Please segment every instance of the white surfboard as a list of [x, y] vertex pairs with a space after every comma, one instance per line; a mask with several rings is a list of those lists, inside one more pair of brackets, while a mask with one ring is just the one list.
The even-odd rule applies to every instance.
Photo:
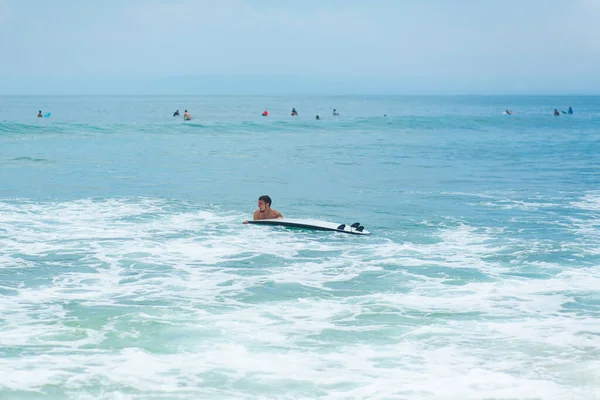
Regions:
[[330, 222], [306, 219], [294, 219], [284, 218], [282, 219], [268, 219], [247, 221], [249, 224], [275, 226], [279, 226], [299, 228], [324, 231], [332, 231], [351, 234], [362, 235], [368, 235], [371, 233], [357, 222], [353, 224], [339, 224]]

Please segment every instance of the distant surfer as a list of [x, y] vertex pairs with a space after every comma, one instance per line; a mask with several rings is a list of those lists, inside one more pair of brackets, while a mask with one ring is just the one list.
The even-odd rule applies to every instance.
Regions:
[[180, 116], [180, 114], [179, 110], [176, 110], [173, 115], [173, 117], [175, 117]]
[[512, 110], [508, 110], [508, 108], [505, 112], [505, 114], [510, 115], [514, 114], [513, 113], [513, 112]]
[[37, 116], [38, 118], [42, 118], [43, 116], [42, 112], [40, 109]]
[[320, 120], [320, 116], [318, 115], [316, 115], [316, 120]]
[[268, 116], [269, 114], [269, 113], [266, 109], [262, 114], [262, 116]]
[[568, 112], [567, 113], [569, 114], [573, 114], [573, 110], [571, 106], [568, 108]]
[[188, 121], [191, 120], [191, 116], [189, 112], [186, 110], [185, 110], [183, 119]]
[[339, 114], [336, 110], [335, 108], [333, 111], [333, 116], [339, 116]]
[[291, 116], [298, 116], [298, 114], [295, 108], [293, 108], [291, 112]]
[[554, 111], [554, 116], [560, 116], [560, 114], [558, 110], [556, 108]]
[[[268, 195], [264, 195], [259, 197], [258, 202], [258, 210], [255, 211], [253, 215], [253, 220], [275, 219], [279, 219], [283, 218], [281, 213], [271, 208], [272, 200]], [[249, 221], [244, 221], [245, 225]]]

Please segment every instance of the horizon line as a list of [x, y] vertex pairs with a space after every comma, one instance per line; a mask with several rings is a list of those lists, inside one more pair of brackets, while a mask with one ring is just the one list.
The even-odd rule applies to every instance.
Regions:
[[485, 94], [479, 93], [441, 93], [439, 94], [433, 93], [428, 94], [422, 93], [409, 94], [369, 93], [329, 94], [309, 93], [261, 94], [217, 94], [213, 93], [193, 94], [166, 94], [162, 93], [148, 94], [126, 94], [122, 93], [106, 94], [93, 93], [41, 94], [17, 94], [13, 93], [5, 94], [0, 93], [0, 97], [86, 97], [153, 97], [157, 96], [166, 97], [284, 97], [289, 96], [310, 97], [314, 96], [323, 97], [351, 97], [355, 96], [366, 97], [509, 97], [571, 97], [575, 96], [584, 97], [599, 97], [600, 93], [595, 94], [591, 93], [491, 93]]

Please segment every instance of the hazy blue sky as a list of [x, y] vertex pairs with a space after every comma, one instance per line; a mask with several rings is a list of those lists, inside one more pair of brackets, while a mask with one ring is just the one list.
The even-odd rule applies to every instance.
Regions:
[[295, 93], [338, 94], [355, 93], [408, 94], [581, 93], [600, 94], [600, 0], [299, 0], [295, 1], [281, 0], [0, 0], [0, 94], [250, 94]]

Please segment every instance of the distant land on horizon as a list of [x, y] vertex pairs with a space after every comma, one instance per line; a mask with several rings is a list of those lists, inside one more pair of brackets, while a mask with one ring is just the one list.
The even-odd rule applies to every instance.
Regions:
[[344, 77], [311, 77], [292, 75], [190, 75], [159, 78], [145, 77], [105, 77], [101, 78], [83, 77], [76, 78], [66, 77], [58, 77], [50, 79], [32, 78], [0, 83], [0, 95], [172, 95], [176, 96], [189, 95], [241, 95], [248, 96], [291, 95], [340, 96], [352, 95], [441, 96], [479, 95], [484, 96], [504, 95], [581, 96], [600, 95], [600, 90], [594, 90], [594, 86], [600, 87], [600, 83], [584, 87], [576, 84], [571, 86], [548, 84], [542, 79], [532, 78], [530, 86], [537, 88], [524, 90], [507, 82], [503, 83], [484, 79], [462, 80], [421, 77], [409, 77], [405, 79], [377, 77], [371, 79]]

